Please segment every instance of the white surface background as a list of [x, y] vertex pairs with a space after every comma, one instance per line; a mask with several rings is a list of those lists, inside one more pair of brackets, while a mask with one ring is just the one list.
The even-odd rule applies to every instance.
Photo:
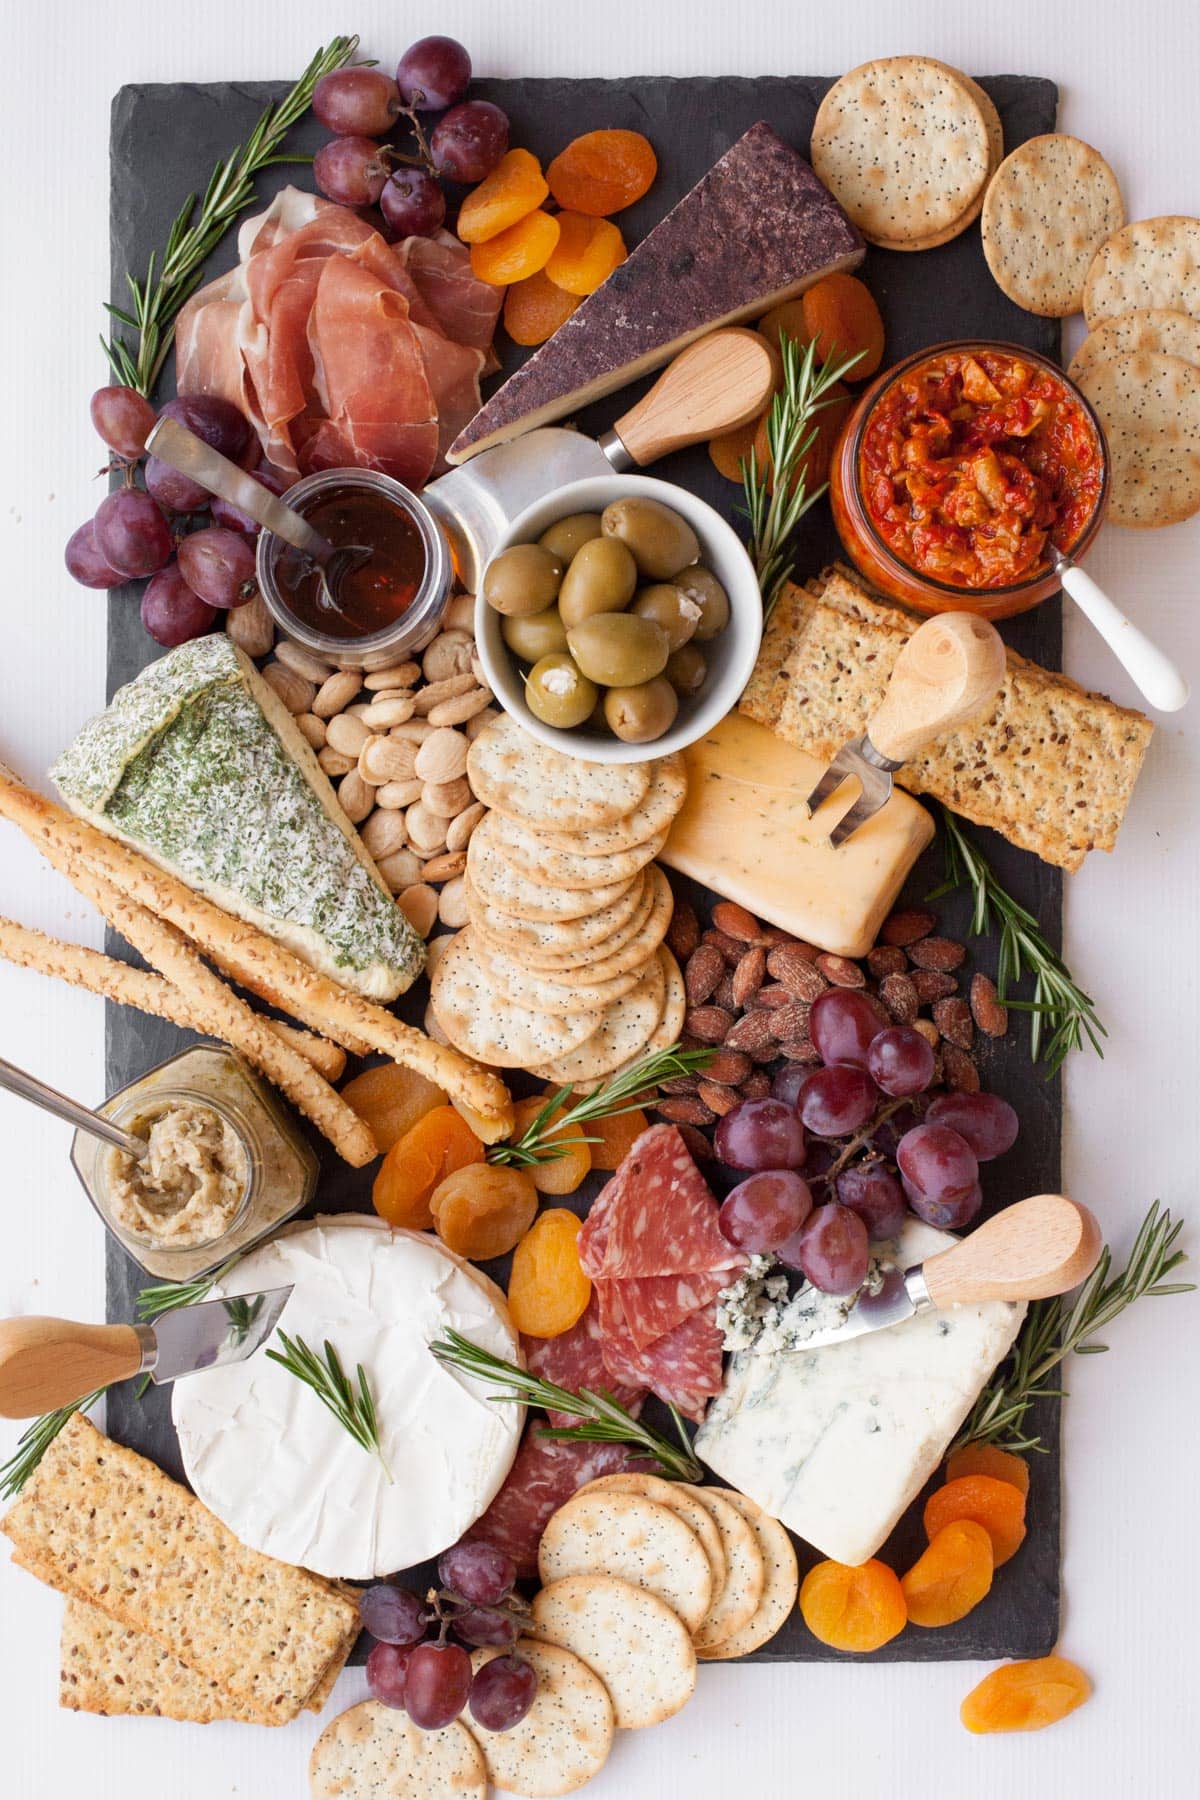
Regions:
[[[109, 98], [124, 81], [291, 78], [336, 29], [359, 29], [366, 52], [392, 64], [412, 38], [430, 30], [460, 35], [486, 74], [836, 73], [870, 56], [924, 50], [975, 73], [1037, 72], [1061, 84], [1061, 126], [1096, 142], [1116, 168], [1131, 217], [1200, 210], [1195, 137], [1196, 11], [1187, 3], [1024, 0], [797, 5], [794, 0], [516, 0], [444, 0], [432, 11], [363, 2], [348, 11], [314, 0], [105, 0], [24, 0], [9, 13], [1, 71], [5, 169], [0, 177], [0, 311], [4, 364], [0, 529], [5, 648], [0, 676], [0, 756], [34, 779], [103, 695], [104, 600], [72, 585], [61, 564], [64, 540], [96, 504], [100, 448], [87, 423], [87, 396], [106, 376], [96, 342], [106, 290]], [[1075, 1361], [1067, 1425], [1063, 1652], [1079, 1659], [1097, 1684], [1092, 1703], [1047, 1735], [973, 1740], [957, 1722], [958, 1702], [986, 1669], [956, 1664], [707, 1668], [694, 1704], [668, 1725], [623, 1739], [592, 1794], [705, 1800], [738, 1791], [844, 1792], [859, 1800], [881, 1796], [1144, 1795], [1170, 1800], [1198, 1792], [1194, 1642], [1200, 1606], [1195, 1518], [1200, 1302], [1193, 1297], [1146, 1303], [1111, 1332], [1112, 1355]], [[1161, 725], [1115, 857], [1096, 855], [1069, 886], [1067, 955], [1110, 1029], [1108, 1058], [1076, 1057], [1068, 1071], [1068, 1189], [1094, 1205], [1119, 1249], [1155, 1196], [1200, 1224], [1195, 1155], [1200, 768], [1193, 712]], [[0, 1791], [16, 1800], [51, 1800], [83, 1790], [94, 1800], [169, 1792], [179, 1800], [301, 1796], [313, 1720], [276, 1732], [81, 1717], [56, 1710], [58, 1597], [17, 1572], [0, 1573]], [[68, 1129], [0, 1095], [0, 1311], [102, 1317], [103, 1247], [67, 1164]], [[85, 1099], [102, 1096], [102, 1002], [0, 965], [0, 1052]], [[1108, 531], [1088, 566], [1197, 675], [1200, 520], [1153, 535]], [[0, 837], [0, 911], [70, 938], [98, 944], [99, 926], [84, 904], [9, 830]], [[1085, 626], [1067, 618], [1067, 668], [1131, 705], [1136, 695]], [[332, 1712], [362, 1695], [362, 1675], [344, 1676]]]

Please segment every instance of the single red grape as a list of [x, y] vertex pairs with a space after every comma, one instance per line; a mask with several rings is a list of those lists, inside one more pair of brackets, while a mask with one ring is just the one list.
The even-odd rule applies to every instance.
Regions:
[[852, 1293], [866, 1280], [869, 1264], [869, 1247], [867, 1229], [861, 1218], [848, 1208], [836, 1203], [815, 1208], [798, 1236], [796, 1251], [798, 1265], [812, 1285], [822, 1291], [838, 1295]]
[[121, 585], [127, 579], [107, 563], [96, 543], [94, 520], [89, 520], [79, 527], [68, 541], [64, 556], [66, 566], [75, 581], [89, 588], [110, 589]]
[[129, 578], [146, 577], [162, 569], [171, 557], [173, 546], [171, 531], [160, 508], [149, 494], [137, 488], [122, 488], [104, 498], [97, 510], [94, 521], [96, 548], [108, 566]]
[[196, 394], [182, 394], [163, 404], [159, 415], [175, 419], [231, 460], [237, 461], [245, 449], [251, 429], [248, 420], [232, 403], [216, 395]]
[[123, 385], [111, 385], [100, 388], [93, 394], [90, 404], [90, 414], [93, 425], [105, 444], [118, 455], [128, 460], [136, 460], [144, 450], [146, 437], [155, 423], [155, 412], [151, 403], [134, 389]]
[[982, 1206], [982, 1191], [978, 1182], [963, 1193], [928, 1196], [913, 1188], [909, 1190], [910, 1203], [914, 1212], [925, 1222], [940, 1229], [957, 1230], [971, 1222]]
[[354, 67], [334, 71], [322, 77], [313, 90], [312, 109], [320, 123], [328, 130], [339, 136], [382, 136], [388, 132], [402, 110], [400, 93], [395, 81], [381, 70], [362, 67]]
[[397, 238], [433, 236], [444, 222], [446, 207], [445, 195], [439, 183], [429, 171], [418, 168], [401, 167], [391, 173], [379, 198], [379, 205], [388, 226]]
[[152, 454], [146, 460], [144, 473], [147, 490], [161, 506], [172, 512], [187, 514], [201, 510], [209, 504], [211, 497], [205, 487]]
[[838, 1201], [861, 1218], [872, 1241], [882, 1241], [896, 1236], [904, 1224], [907, 1211], [903, 1189], [897, 1177], [881, 1162], [863, 1162], [844, 1170], [835, 1180]]
[[409, 1646], [421, 1640], [426, 1630], [427, 1618], [425, 1603], [420, 1596], [408, 1589], [384, 1581], [367, 1587], [359, 1598], [359, 1609], [363, 1628], [382, 1643]]
[[786, 1062], [771, 1080], [771, 1096], [794, 1110], [798, 1100], [800, 1090], [809, 1071], [802, 1063]]
[[443, 116], [431, 134], [430, 147], [436, 171], [442, 177], [469, 184], [480, 182], [494, 169], [509, 148], [509, 120], [501, 109], [488, 101], [470, 101], [455, 106]]
[[799, 1168], [805, 1161], [805, 1143], [803, 1129], [794, 1111], [776, 1099], [764, 1098], [741, 1102], [721, 1118], [715, 1131], [714, 1144], [717, 1158], [728, 1167], [747, 1170]]
[[842, 1137], [860, 1130], [871, 1118], [878, 1102], [878, 1090], [864, 1069], [848, 1063], [835, 1063], [810, 1073], [802, 1086], [798, 1105], [799, 1117], [808, 1130], [821, 1138]]
[[240, 534], [218, 526], [203, 528], [183, 538], [178, 547], [179, 566], [184, 578], [195, 593], [211, 606], [222, 608], [237, 607], [252, 599], [257, 591], [255, 575], [255, 552], [251, 543]]
[[143, 625], [152, 638], [164, 647], [173, 647], [191, 640], [209, 630], [216, 619], [216, 610], [198, 598], [185, 581], [176, 562], [172, 561], [149, 581], [142, 594], [140, 614]]
[[923, 1092], [933, 1082], [935, 1067], [934, 1051], [922, 1034], [910, 1027], [894, 1026], [880, 1031], [872, 1041], [868, 1051], [867, 1069], [879, 1088], [891, 1097], [904, 1097]]
[[368, 1655], [366, 1670], [368, 1686], [373, 1697], [389, 1707], [400, 1710], [405, 1708], [405, 1684], [408, 1666], [412, 1653], [412, 1646], [400, 1646], [384, 1641], [375, 1644]]
[[444, 1587], [463, 1599], [481, 1606], [493, 1606], [506, 1599], [513, 1589], [517, 1571], [513, 1559], [501, 1550], [482, 1540], [468, 1540], [452, 1546], [441, 1554], [438, 1564], [439, 1579]]
[[453, 106], [463, 98], [470, 80], [472, 67], [469, 55], [461, 43], [447, 36], [431, 35], [418, 40], [406, 50], [397, 67], [396, 81], [400, 94], [407, 105], [418, 111], [438, 111]]
[[426, 1642], [417, 1645], [409, 1653], [404, 1685], [404, 1705], [413, 1723], [422, 1730], [439, 1730], [457, 1719], [466, 1705], [472, 1682], [471, 1659], [466, 1650], [457, 1644]]
[[911, 1200], [920, 1195], [930, 1200], [963, 1196], [974, 1186], [978, 1178], [978, 1161], [968, 1143], [957, 1131], [945, 1124], [925, 1122], [906, 1133], [897, 1149], [897, 1161]]
[[812, 1004], [809, 1020], [809, 1034], [824, 1063], [846, 1063], [865, 1068], [870, 1045], [874, 1037], [885, 1028], [870, 999], [861, 992], [834, 987], [821, 993]]
[[371, 139], [361, 136], [343, 136], [334, 138], [319, 149], [313, 157], [313, 177], [319, 191], [334, 202], [351, 207], [369, 206], [379, 200], [388, 179], [389, 165], [380, 154], [380, 145]]
[[1018, 1115], [1010, 1104], [1000, 1096], [988, 1093], [948, 1093], [937, 1097], [930, 1105], [926, 1116], [929, 1122], [947, 1125], [957, 1132], [969, 1145], [979, 1162], [991, 1160], [1007, 1151], [1016, 1140], [1019, 1130]]
[[483, 1665], [474, 1676], [470, 1692], [470, 1709], [472, 1717], [486, 1730], [500, 1732], [512, 1729], [527, 1715], [536, 1697], [538, 1686], [536, 1672], [527, 1661], [516, 1655], [501, 1655]]
[[493, 1646], [508, 1647], [515, 1643], [519, 1633], [516, 1621], [500, 1608], [472, 1606], [464, 1609], [454, 1617], [453, 1629], [463, 1641], [473, 1646]]
[[792, 1170], [772, 1170], [753, 1173], [732, 1189], [722, 1204], [718, 1217], [719, 1230], [729, 1243], [752, 1254], [764, 1254], [774, 1250], [800, 1229], [812, 1209], [812, 1195], [805, 1181]]

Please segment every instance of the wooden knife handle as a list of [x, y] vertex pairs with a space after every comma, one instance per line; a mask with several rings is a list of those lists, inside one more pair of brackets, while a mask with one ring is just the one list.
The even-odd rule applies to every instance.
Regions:
[[1095, 1267], [1103, 1245], [1100, 1225], [1088, 1208], [1062, 1195], [1035, 1196], [1006, 1208], [953, 1247], [927, 1260], [922, 1270], [931, 1299], [939, 1307], [993, 1300], [1022, 1301], [1064, 1294], [1086, 1279]]
[[615, 430], [635, 464], [641, 467], [679, 448], [719, 435], [749, 422], [769, 404], [780, 375], [779, 354], [766, 338], [748, 328], [730, 327], [713, 331], [679, 352], [646, 395], [616, 422]]
[[154, 1335], [148, 1328], [122, 1324], [92, 1325], [49, 1317], [27, 1316], [0, 1321], [0, 1416], [17, 1419], [30, 1418], [72, 1403], [94, 1390], [137, 1374], [153, 1360]]
[[906, 762], [928, 744], [988, 710], [1000, 688], [1006, 669], [1005, 649], [999, 634], [988, 621], [966, 612], [937, 614], [921, 625], [907, 641], [894, 665], [886, 694], [868, 727], [868, 735], [876, 750], [895, 762]]

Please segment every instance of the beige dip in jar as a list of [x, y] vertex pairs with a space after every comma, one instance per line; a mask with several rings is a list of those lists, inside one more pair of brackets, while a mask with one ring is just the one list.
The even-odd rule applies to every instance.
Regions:
[[208, 1106], [164, 1099], [129, 1121], [127, 1129], [147, 1141], [146, 1155], [139, 1161], [117, 1149], [110, 1150], [106, 1172], [107, 1192], [114, 1220], [125, 1229], [157, 1245], [183, 1248], [206, 1245], [226, 1234], [240, 1210], [249, 1186], [250, 1156], [231, 1122]]

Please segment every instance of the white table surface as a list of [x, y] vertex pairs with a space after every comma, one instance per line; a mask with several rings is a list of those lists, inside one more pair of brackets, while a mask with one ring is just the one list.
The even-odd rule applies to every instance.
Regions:
[[[873, 55], [925, 50], [975, 73], [1038, 72], [1061, 84], [1061, 125], [1097, 143], [1116, 169], [1131, 217], [1196, 210], [1195, 11], [1182, 0], [1145, 0], [1133, 10], [1112, 0], [1008, 0], [1001, 6], [915, 0], [804, 7], [791, 0], [444, 1], [429, 13], [361, 0], [348, 18], [320, 0], [158, 0], [44, 0], [9, 13], [1, 71], [5, 169], [0, 177], [0, 342], [4, 347], [0, 563], [7, 649], [0, 678], [0, 757], [36, 779], [84, 717], [104, 700], [104, 602], [66, 577], [61, 546], [96, 503], [100, 447], [87, 422], [87, 396], [107, 377], [97, 344], [107, 286], [108, 106], [124, 81], [291, 77], [335, 30], [358, 26], [366, 52], [389, 64], [425, 29], [461, 36], [482, 73], [580, 75], [838, 72]], [[1181, 1797], [1198, 1792], [1195, 1632], [1200, 1609], [1194, 1492], [1200, 1476], [1194, 1398], [1200, 1374], [1200, 1302], [1188, 1297], [1148, 1302], [1112, 1329], [1110, 1357], [1075, 1360], [1065, 1429], [1064, 1652], [1080, 1661], [1096, 1683], [1092, 1703], [1046, 1735], [975, 1740], [958, 1724], [958, 1703], [986, 1666], [950, 1664], [704, 1668], [695, 1702], [670, 1724], [622, 1739], [592, 1794], [708, 1800], [737, 1791], [847, 1792], [855, 1799], [1032, 1795]], [[1069, 1067], [1065, 1162], [1069, 1189], [1093, 1205], [1120, 1250], [1153, 1197], [1199, 1221], [1196, 1138], [1200, 732], [1187, 714], [1161, 724], [1115, 856], [1096, 855], [1068, 885], [1067, 954], [1112, 1034], [1106, 1061], [1079, 1055]], [[16, 1800], [122, 1800], [167, 1791], [178, 1800], [301, 1796], [315, 1720], [277, 1731], [88, 1718], [56, 1709], [58, 1597], [17, 1571], [0, 1573], [0, 1791]], [[0, 1312], [103, 1316], [103, 1248], [67, 1165], [68, 1129], [0, 1095]], [[0, 965], [0, 1052], [84, 1099], [102, 1096], [102, 1002]], [[1109, 530], [1088, 565], [1181, 658], [1195, 682], [1200, 626], [1194, 609], [1200, 520], [1151, 535]], [[0, 911], [79, 942], [100, 942], [97, 919], [13, 832], [0, 836]], [[1130, 705], [1135, 692], [1085, 626], [1067, 617], [1067, 669]], [[327, 1717], [365, 1692], [361, 1671], [344, 1675]]]

